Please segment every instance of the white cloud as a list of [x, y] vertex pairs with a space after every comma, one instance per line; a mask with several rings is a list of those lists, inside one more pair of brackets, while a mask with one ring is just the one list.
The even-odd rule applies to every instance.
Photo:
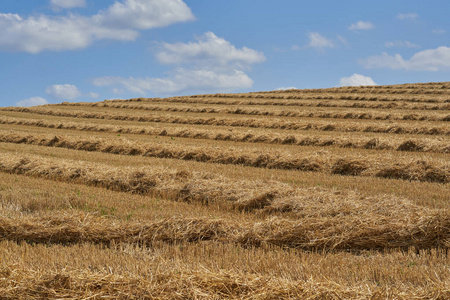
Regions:
[[53, 85], [46, 88], [46, 93], [53, 97], [53, 98], [65, 100], [72, 100], [77, 98], [81, 96], [82, 94], [79, 90], [75, 85], [67, 84], [64, 84], [60, 85]]
[[385, 47], [390, 48], [394, 47], [413, 48], [420, 48], [420, 46], [409, 41], [400, 41], [396, 40], [398, 41], [389, 41], [385, 42]]
[[417, 19], [418, 15], [417, 13], [399, 13], [396, 17], [397, 19], [402, 20], [413, 20]]
[[348, 29], [351, 30], [369, 30], [374, 28], [374, 25], [370, 22], [359, 21], [356, 23], [351, 24]]
[[53, 98], [61, 100], [73, 100], [80, 97], [98, 98], [99, 94], [92, 92], [91, 92], [84, 94], [74, 85], [68, 84], [62, 84], [60, 85], [56, 85], [48, 86], [46, 89], [46, 93], [52, 97]]
[[316, 32], [312, 32], [308, 34], [309, 41], [308, 46], [314, 48], [319, 49], [328, 48], [332, 48], [335, 46], [333, 42], [329, 39], [323, 36]]
[[157, 60], [164, 64], [173, 64], [181, 67], [171, 70], [168, 76], [161, 78], [135, 78], [113, 77], [115, 76], [95, 78], [92, 83], [97, 86], [111, 86], [114, 93], [121, 93], [125, 90], [134, 93], [144, 95], [149, 91], [159, 94], [170, 94], [182, 92], [231, 91], [237, 89], [248, 88], [253, 85], [253, 81], [243, 70], [249, 69], [252, 64], [263, 62], [265, 58], [264, 53], [245, 47], [237, 48], [228, 41], [218, 37], [213, 32], [208, 32], [193, 42], [185, 43], [161, 43], [161, 49], [156, 55]]
[[415, 53], [409, 60], [405, 60], [400, 54], [390, 55], [386, 53], [382, 53], [381, 55], [376, 55], [360, 61], [361, 64], [366, 68], [380, 68], [401, 69], [415, 71], [439, 71], [450, 70], [450, 48], [448, 47], [442, 46], [435, 49], [428, 49]]
[[26, 99], [16, 102], [16, 106], [25, 107], [41, 105], [48, 104], [48, 101], [45, 99], [41, 97], [33, 97]]
[[73, 50], [85, 48], [97, 40], [108, 39], [123, 41], [134, 41], [138, 36], [140, 30], [166, 26], [178, 22], [193, 20], [194, 16], [184, 2], [180, 0], [125, 0], [121, 2], [116, 2], [104, 11], [90, 17], [71, 14], [66, 16], [49, 16], [43, 15], [24, 18], [17, 14], [9, 14], [0, 13], [0, 50], [13, 51], [23, 51], [31, 53], [37, 53], [48, 50], [53, 51]]
[[298, 89], [296, 87], [281, 87], [274, 90], [281, 91], [287, 90]]
[[116, 2], [106, 10], [97, 14], [93, 19], [104, 26], [116, 28], [122, 28], [147, 29], [167, 26], [174, 23], [193, 20], [195, 19], [189, 7], [182, 0], [124, 0], [124, 2]]
[[[91, 44], [95, 38], [101, 38], [101, 36], [96, 36], [92, 26], [89, 25], [89, 19], [78, 16], [72, 16], [57, 18], [51, 18], [46, 16], [32, 17], [25, 19], [16, 14], [0, 14], [0, 50], [15, 51], [23, 51], [31, 53], [37, 53], [46, 50], [60, 51], [84, 48]], [[129, 39], [126, 35], [122, 35], [124, 39]]]
[[[231, 91], [235, 89], [248, 88], [253, 85], [253, 80], [248, 75], [241, 71], [237, 70], [230, 72], [218, 72], [213, 70], [203, 69], [192, 70], [179, 68], [171, 76], [164, 78], [142, 78], [104, 77], [93, 79], [93, 84], [97, 86], [115, 86], [119, 85], [130, 92], [143, 95], [150, 91], [160, 94], [175, 93], [183, 91], [208, 91], [212, 90], [227, 91]], [[121, 89], [114, 88], [117, 92]]]
[[372, 86], [377, 85], [373, 80], [371, 77], [364, 76], [356, 73], [349, 77], [344, 77], [340, 79], [340, 86]]
[[78, 7], [85, 7], [86, 5], [86, 0], [50, 0], [51, 4], [52, 5], [54, 9], [68, 9]]
[[176, 43], [172, 44], [166, 43], [162, 44], [163, 50], [156, 54], [158, 61], [164, 64], [184, 64], [186, 63], [207, 66], [226, 66], [237, 65], [241, 67], [252, 64], [263, 62], [265, 59], [264, 53], [245, 47], [238, 49], [227, 40], [217, 37], [213, 32], [208, 32], [198, 38], [196, 42], [182, 43]]

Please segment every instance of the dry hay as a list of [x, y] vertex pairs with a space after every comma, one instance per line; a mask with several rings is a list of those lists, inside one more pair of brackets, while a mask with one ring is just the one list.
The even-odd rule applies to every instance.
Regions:
[[374, 123], [369, 125], [363, 124], [350, 124], [323, 122], [325, 123], [313, 122], [309, 122], [305, 120], [295, 121], [287, 121], [273, 118], [269, 119], [254, 119], [248, 118], [244, 119], [228, 118], [213, 118], [191, 117], [173, 116], [151, 115], [133, 115], [90, 112], [79, 110], [65, 111], [57, 110], [51, 107], [25, 108], [15, 107], [3, 108], [0, 111], [12, 111], [64, 117], [67, 117], [127, 121], [180, 124], [195, 125], [208, 125], [240, 127], [293, 130], [307, 130], [330, 131], [355, 132], [390, 133], [399, 134], [412, 134], [435, 135], [450, 135], [450, 127], [445, 125], [438, 126], [426, 125], [418, 126], [415, 124], [384, 124]]
[[[139, 168], [120, 168], [94, 163], [29, 155], [22, 156], [3, 153], [0, 159], [0, 171], [77, 184], [102, 187], [120, 192], [140, 194], [144, 202], [148, 196], [159, 196], [166, 200], [187, 202], [202, 209], [220, 209], [222, 218], [207, 216], [130, 219], [113, 215], [101, 216], [101, 212], [87, 214], [81, 206], [70, 209], [39, 210], [39, 214], [17, 207], [26, 204], [18, 201], [15, 208], [0, 204], [0, 239], [4, 261], [0, 266], [0, 299], [334, 299], [450, 299], [447, 262], [450, 245], [450, 213], [448, 209], [428, 209], [392, 195], [363, 196], [356, 191], [315, 188], [299, 189], [277, 181], [237, 180], [211, 173], [186, 171], [150, 166]], [[449, 146], [444, 137], [429, 139], [414, 139], [399, 135], [399, 139], [379, 136], [369, 139], [352, 136], [348, 139], [321, 135], [271, 134], [259, 131], [265, 128], [360, 132], [386, 132], [404, 134], [449, 135], [448, 116], [440, 112], [440, 125], [412, 122], [326, 122], [286, 121], [272, 118], [201, 118], [131, 113], [114, 114], [59, 108], [47, 106], [39, 109], [8, 108], [4, 110], [108, 120], [248, 127], [257, 128], [254, 132], [235, 133], [224, 130], [200, 130], [130, 126], [116, 126], [105, 124], [68, 123], [37, 120], [17, 121], [31, 126], [92, 131], [124, 132], [234, 141], [284, 144], [449, 153]], [[449, 167], [444, 155], [434, 155], [427, 159], [415, 159], [419, 154], [378, 151], [358, 151], [369, 154], [368, 158], [357, 155], [332, 156], [325, 151], [319, 155], [311, 156], [274, 151], [248, 152], [245, 148], [187, 147], [183, 144], [158, 146], [131, 142], [125, 139], [103, 139], [19, 134], [2, 131], [3, 142], [8, 142], [131, 155], [142, 155], [221, 163], [252, 165], [256, 167], [306, 170], [353, 176], [373, 176], [448, 183]], [[381, 111], [369, 114], [359, 111], [314, 113], [304, 117], [347, 118], [398, 118], [419, 120], [431, 115], [417, 110], [448, 110], [450, 83], [377, 87], [345, 88], [224, 95], [202, 95], [164, 99], [158, 102], [185, 103], [267, 105], [331, 107], [415, 109], [418, 113], [387, 116]], [[165, 262], [143, 272], [133, 272], [136, 268], [122, 268], [122, 273], [108, 267], [119, 252], [115, 247], [140, 248], [150, 251], [162, 245], [174, 251], [157, 258]], [[309, 264], [322, 263], [314, 277], [304, 270], [306, 263], [292, 273], [282, 268], [259, 273], [255, 268], [275, 266], [265, 261], [265, 251], [278, 260], [280, 253], [295, 253], [302, 262], [310, 254], [315, 254]], [[84, 264], [72, 263], [71, 267], [51, 255], [54, 248], [60, 248], [58, 257], [69, 257], [65, 262], [84, 259], [86, 251], [73, 258], [67, 253], [94, 248], [112, 250], [97, 262], [100, 254]], [[164, 111], [164, 105], [146, 105], [154, 99], [132, 99], [128, 101], [107, 102], [92, 105]], [[293, 116], [291, 109], [229, 108], [230, 114]], [[177, 262], [173, 253], [183, 248], [193, 252], [199, 267]], [[343, 255], [341, 265], [327, 264], [329, 255]], [[409, 253], [393, 267], [388, 263], [373, 267], [382, 260], [397, 261], [403, 253]], [[224, 108], [198, 107], [198, 113], [219, 112]], [[127, 251], [122, 258], [141, 260], [142, 256]], [[16, 124], [17, 119], [1, 117], [0, 124]], [[229, 261], [229, 270], [219, 263], [222, 253]], [[251, 264], [235, 269], [235, 263], [253, 259]], [[218, 247], [216, 252], [201, 252], [206, 247]], [[218, 268], [206, 269], [208, 259]], [[356, 266], [344, 273], [341, 266]], [[242, 250], [256, 250], [252, 257]], [[328, 275], [341, 276], [346, 278], [340, 281]], [[184, 111], [184, 106], [167, 110]], [[292, 260], [282, 262], [290, 268]], [[18, 248], [4, 247], [6, 242]], [[420, 260], [421, 267], [413, 266]], [[375, 254], [377, 259], [367, 256]]]
[[191, 104], [217, 105], [230, 106], [234, 105], [245, 106], [265, 106], [298, 107], [356, 108], [383, 109], [428, 110], [450, 110], [450, 104], [444, 103], [435, 103], [433, 104], [403, 101], [408, 99], [401, 99], [393, 98], [390, 100], [379, 101], [377, 97], [370, 97], [363, 100], [325, 99], [293, 98], [289, 98], [292, 96], [267, 96], [259, 98], [248, 98], [235, 95], [232, 98], [228, 97], [216, 98], [218, 97], [199, 97], [195, 96], [164, 98], [138, 98], [123, 100], [106, 100], [101, 102], [91, 103], [83, 102], [73, 103], [65, 102], [58, 104], [53, 104], [50, 106], [81, 106], [104, 107], [114, 106], [117, 107], [121, 106], [130, 108], [134, 107], [136, 103], [149, 104], [172, 104], [176, 103]]
[[225, 208], [255, 211], [265, 214], [283, 213], [255, 224], [239, 221], [202, 218], [172, 219], [146, 223], [113, 223], [89, 216], [58, 218], [51, 216], [45, 219], [28, 218], [12, 219], [2, 217], [0, 223], [0, 236], [7, 240], [59, 243], [89, 242], [106, 243], [113, 241], [149, 244], [154, 241], [185, 242], [212, 240], [255, 246], [266, 244], [303, 249], [352, 250], [402, 248], [414, 247], [421, 248], [448, 248], [450, 244], [450, 213], [445, 210], [433, 210], [415, 206], [409, 201], [390, 196], [367, 198], [353, 192], [344, 192], [315, 189], [293, 189], [288, 185], [278, 182], [233, 180], [209, 173], [183, 172], [161, 168], [121, 169], [60, 159], [26, 158], [10, 155], [3, 155], [0, 167], [2, 171], [77, 183], [100, 186], [110, 189], [133, 193], [161, 195], [166, 199], [178, 201], [194, 201], [206, 204], [219, 203]]
[[[362, 209], [368, 210], [347, 215], [340, 213], [336, 215], [310, 216], [298, 220], [275, 217], [256, 223], [220, 219], [198, 218], [174, 218], [144, 222], [117, 222], [102, 218], [84, 214], [73, 214], [59, 217], [51, 216], [10, 218], [0, 217], [0, 240], [48, 244], [61, 244], [92, 243], [99, 244], [126, 243], [150, 246], [156, 242], [175, 243], [184, 243], [212, 241], [258, 247], [265, 245], [271, 245], [305, 250], [348, 251], [368, 250], [407, 249], [414, 247], [418, 249], [429, 249], [433, 248], [448, 249], [450, 245], [450, 213], [443, 211], [429, 211], [410, 206], [402, 206], [397, 203], [385, 206], [385, 201], [374, 202], [375, 209], [369, 209], [365, 203], [359, 203]], [[390, 208], [401, 209], [393, 214], [386, 211]]]
[[269, 132], [265, 133], [258, 131], [236, 132], [228, 130], [219, 130], [215, 129], [201, 130], [193, 128], [183, 127], [179, 129], [144, 126], [129, 126], [87, 123], [46, 121], [35, 119], [28, 119], [5, 117], [0, 117], [0, 124], [19, 125], [40, 127], [56, 129], [67, 129], [83, 131], [124, 133], [163, 136], [228, 141], [255, 143], [280, 144], [287, 144], [303, 146], [316, 146], [323, 147], [332, 146], [346, 148], [384, 150], [410, 151], [421, 152], [450, 153], [450, 142], [427, 138], [423, 138], [419, 140], [406, 138], [394, 139], [381, 137], [368, 139], [361, 137], [344, 137], [346, 138], [316, 136], [312, 134], [285, 134]]
[[318, 111], [312, 110], [308, 111], [300, 110], [282, 110], [272, 108], [268, 110], [257, 108], [250, 109], [241, 107], [235, 108], [211, 107], [169, 106], [147, 105], [126, 104], [110, 102], [106, 102], [99, 104], [95, 103], [71, 104], [70, 106], [106, 107], [109, 108], [125, 109], [144, 110], [144, 111], [173, 112], [206, 113], [210, 114], [219, 113], [224, 114], [251, 115], [255, 115], [281, 117], [321, 118], [348, 119], [384, 120], [404, 120], [427, 121], [446, 121], [450, 120], [450, 115], [444, 114], [439, 114], [435, 112], [426, 114], [405, 114], [400, 112], [394, 113], [390, 112], [386, 113], [374, 112], [363, 112], [359, 111], [355, 112], [347, 111], [340, 112]]
[[183, 146], [167, 144], [163, 145], [158, 145], [138, 143], [123, 139], [119, 140], [101, 139], [87, 139], [83, 140], [76, 137], [46, 136], [35, 136], [15, 134], [0, 133], [0, 141], [4, 142], [66, 148], [77, 150], [94, 151], [106, 153], [126, 155], [137, 155], [149, 157], [189, 160], [213, 163], [242, 165], [263, 168], [321, 172], [333, 174], [359, 176], [370, 176], [399, 179], [445, 183], [450, 182], [450, 166], [448, 162], [436, 162], [432, 160], [416, 159], [403, 159], [396, 157], [390, 159], [384, 154], [379, 158], [364, 158], [356, 156], [346, 156], [342, 157], [324, 152], [306, 156], [299, 154], [294, 155], [289, 152], [264, 152], [230, 147], [225, 149], [219, 147], [191, 146]]
[[444, 286], [434, 285], [425, 289], [400, 285], [391, 287], [370, 287], [366, 286], [348, 287], [329, 281], [309, 281], [290, 280], [277, 277], [261, 276], [254, 274], [241, 274], [227, 271], [213, 272], [206, 269], [199, 271], [182, 270], [182, 272], [159, 271], [153, 276], [122, 276], [104, 272], [65, 271], [58, 273], [43, 271], [17, 269], [12, 267], [4, 268], [1, 272], [6, 280], [0, 280], [0, 292], [4, 299], [127, 299], [295, 299], [353, 299], [357, 300], [368, 299], [376, 300], [389, 299], [429, 299], [442, 300], [450, 298], [450, 289]]

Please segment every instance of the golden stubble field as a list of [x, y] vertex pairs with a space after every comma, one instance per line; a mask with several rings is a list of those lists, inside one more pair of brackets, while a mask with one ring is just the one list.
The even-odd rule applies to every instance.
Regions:
[[27, 108], [9, 107], [0, 110], [0, 299], [450, 299], [450, 82], [385, 86], [276, 91], [241, 94], [219, 94], [147, 99], [109, 100], [96, 103], [66, 103]]

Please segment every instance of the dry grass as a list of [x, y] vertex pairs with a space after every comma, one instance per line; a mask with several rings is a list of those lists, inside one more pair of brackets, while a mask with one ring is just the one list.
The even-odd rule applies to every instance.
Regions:
[[[122, 223], [108, 221], [104, 218], [98, 218], [83, 214], [79, 216], [73, 213], [68, 216], [39, 218], [22, 217], [18, 219], [0, 217], [0, 228], [3, 240], [32, 243], [57, 244], [91, 243], [98, 244], [124, 243], [151, 246], [156, 242], [175, 243], [184, 243], [206, 241], [240, 244], [247, 247], [252, 246], [272, 245], [305, 250], [323, 250], [332, 251], [343, 250], [352, 251], [385, 249], [426, 249], [439, 248], [447, 251], [450, 247], [450, 215], [442, 212], [429, 212], [413, 208], [411, 212], [409, 206], [389, 204], [390, 208], [403, 208], [393, 215], [385, 212], [381, 206], [387, 203], [378, 203], [373, 210], [358, 216], [343, 216], [331, 219], [329, 215], [320, 217], [305, 217], [304, 221], [275, 218], [252, 224], [219, 219], [201, 218], [174, 218], [157, 221], [141, 223], [130, 222]], [[381, 220], [373, 219], [385, 215]]]
[[428, 138], [414, 139], [407, 137], [394, 139], [382, 136], [372, 138], [368, 137], [352, 135], [343, 137], [308, 134], [286, 134], [270, 132], [266, 132], [259, 130], [240, 132], [216, 129], [202, 130], [189, 127], [174, 128], [125, 125], [107, 125], [82, 122], [84, 123], [53, 121], [48, 121], [36, 119], [29, 119], [5, 117], [0, 117], [0, 124], [30, 126], [57, 129], [67, 129], [83, 131], [149, 135], [214, 140], [255, 143], [282, 144], [292, 144], [301, 146], [334, 147], [361, 149], [388, 150], [443, 153], [450, 153], [450, 143], [445, 140]]
[[176, 201], [198, 202], [209, 205], [218, 203], [229, 209], [257, 211], [263, 214], [290, 213], [290, 218], [272, 218], [253, 224], [240, 220], [239, 222], [203, 219], [173, 219], [139, 225], [127, 224], [123, 228], [84, 216], [71, 221], [74, 215], [61, 219], [52, 217], [47, 220], [0, 219], [1, 235], [8, 240], [58, 243], [91, 242], [99, 243], [112, 241], [129, 242], [133, 241], [148, 244], [152, 241], [188, 242], [202, 240], [229, 241], [257, 247], [263, 243], [300, 249], [345, 249], [350, 250], [404, 248], [412, 247], [423, 248], [450, 247], [450, 216], [446, 210], [431, 210], [415, 206], [410, 202], [393, 197], [365, 198], [357, 194], [328, 191], [293, 189], [279, 182], [237, 181], [206, 173], [191, 173], [160, 169], [117, 169], [65, 160], [46, 160], [32, 161], [33, 157], [25, 158], [8, 155], [0, 163], [1, 171], [77, 183], [82, 183], [130, 193], [158, 195]]
[[280, 117], [322, 118], [343, 119], [387, 120], [403, 120], [426, 121], [450, 121], [450, 114], [437, 112], [425, 113], [404, 112], [404, 109], [395, 112], [392, 108], [382, 112], [375, 110], [358, 108], [358, 110], [340, 109], [334, 109], [329, 107], [325, 110], [316, 108], [312, 109], [304, 108], [300, 110], [287, 109], [265, 108], [254, 107], [246, 108], [241, 105], [232, 108], [216, 106], [212, 107], [204, 106], [191, 107], [193, 106], [153, 105], [148, 105], [124, 103], [111, 101], [102, 103], [76, 103], [70, 104], [66, 103], [62, 106], [81, 107], [104, 107], [122, 109], [130, 109], [146, 111], [169, 112], [181, 112], [214, 114], [249, 115], [256, 115]]
[[390, 109], [425, 110], [423, 111], [434, 110], [450, 110], [450, 104], [444, 103], [433, 103], [435, 104], [412, 102], [399, 101], [395, 98], [390, 101], [379, 101], [375, 98], [369, 98], [364, 101], [359, 100], [329, 99], [323, 99], [309, 100], [306, 98], [286, 99], [291, 96], [253, 98], [249, 99], [245, 96], [237, 95], [233, 97], [223, 97], [223, 99], [215, 97], [204, 97], [192, 96], [165, 98], [139, 98], [123, 100], [122, 99], [112, 100], [106, 100], [102, 102], [94, 103], [74, 103], [64, 102], [60, 104], [56, 104], [56, 106], [97, 106], [127, 104], [134, 104], [138, 103], [145, 104], [150, 103], [154, 104], [158, 103], [165, 104], [181, 103], [190, 104], [215, 105], [229, 106], [233, 105], [244, 106], [265, 106], [298, 107], [316, 107], [355, 108]]
[[[0, 259], [3, 263], [0, 269], [0, 292], [4, 297], [34, 299], [38, 298], [57, 299], [66, 298], [119, 299], [343, 299], [446, 299], [450, 296], [448, 276], [447, 259], [438, 252], [418, 255], [414, 252], [385, 254], [369, 253], [357, 257], [344, 253], [335, 254], [303, 253], [250, 249], [214, 243], [203, 243], [203, 247], [188, 244], [184, 246], [156, 245], [151, 250], [122, 244], [106, 248], [88, 244], [70, 246], [20, 245], [10, 242], [0, 242]], [[83, 260], [72, 260], [80, 253], [90, 253]]]
[[[208, 163], [201, 163], [193, 161], [186, 161], [171, 159], [153, 158], [142, 156], [115, 155], [99, 152], [79, 151], [62, 148], [6, 143], [0, 143], [1, 153], [14, 153], [18, 156], [27, 156], [31, 153], [39, 157], [43, 157], [52, 160], [58, 158], [94, 163], [111, 167], [138, 167], [148, 166], [166, 168], [189, 172], [193, 171], [215, 173], [237, 180], [260, 180], [271, 181], [275, 180], [289, 184], [296, 188], [324, 187], [329, 189], [348, 190], [354, 190], [368, 197], [376, 197], [388, 193], [403, 198], [408, 198], [418, 205], [438, 209], [448, 208], [448, 184], [390, 179], [374, 177], [354, 176], [345, 176], [315, 172], [300, 172], [296, 170], [283, 170], [247, 167], [239, 165], [232, 165]], [[166, 141], [174, 141], [167, 137]]]
[[70, 117], [94, 119], [130, 121], [179, 124], [194, 125], [211, 125], [235, 127], [240, 127], [293, 130], [306, 130], [356, 132], [392, 133], [401, 134], [445, 135], [450, 135], [450, 127], [447, 125], [425, 125], [419, 126], [410, 122], [404, 123], [381, 124], [376, 122], [370, 123], [365, 122], [363, 123], [338, 122], [334, 123], [330, 122], [324, 122], [290, 121], [275, 119], [262, 119], [223, 117], [211, 118], [175, 116], [165, 115], [148, 115], [124, 114], [97, 112], [90, 112], [71, 110], [58, 110], [46, 108], [2, 108], [0, 111], [28, 112], [38, 114], [65, 117]]
[[449, 122], [450, 82], [387, 86], [278, 91], [237, 94], [199, 95], [161, 99], [135, 99], [75, 104], [50, 105], [32, 108], [0, 108], [0, 262], [0, 299], [450, 299], [450, 266], [449, 156]]
[[0, 132], [0, 142], [46, 146], [88, 151], [96, 151], [106, 153], [126, 155], [137, 155], [149, 157], [166, 158], [225, 164], [234, 164], [262, 168], [307, 171], [322, 172], [334, 174], [356, 176], [369, 176], [444, 183], [450, 183], [450, 165], [448, 161], [443, 162], [421, 159], [412, 160], [408, 158], [404, 159], [397, 157], [390, 159], [384, 155], [371, 158], [354, 156], [335, 156], [330, 153], [316, 153], [312, 155], [285, 153], [278, 151], [271, 153], [267, 151], [263, 153], [256, 151], [252, 152], [247, 149], [241, 149], [232, 147], [225, 149], [215, 147], [195, 146], [183, 146], [167, 144], [163, 145], [157, 145], [132, 142], [124, 139], [119, 140], [85, 139], [56, 136], [30, 135]]

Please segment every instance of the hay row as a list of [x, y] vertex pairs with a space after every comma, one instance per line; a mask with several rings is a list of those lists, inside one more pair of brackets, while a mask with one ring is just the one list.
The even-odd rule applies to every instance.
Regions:
[[388, 124], [382, 125], [378, 123], [368, 124], [335, 123], [327, 122], [322, 123], [302, 121], [286, 121], [275, 119], [254, 119], [248, 118], [244, 119], [222, 118], [181, 117], [173, 116], [149, 115], [132, 115], [101, 113], [93, 112], [92, 113], [79, 110], [63, 111], [59, 111], [54, 109], [40, 108], [32, 108], [11, 107], [7, 108], [0, 108], [0, 111], [8, 111], [30, 113], [53, 116], [111, 120], [178, 124], [199, 125], [213, 125], [218, 126], [241, 127], [292, 130], [307, 130], [330, 131], [353, 132], [393, 133], [398, 134], [448, 135], [450, 135], [450, 127], [446, 125], [439, 126], [423, 126], [419, 127], [414, 124], [404, 124], [400, 125], [394, 124]]
[[[45, 244], [74, 244], [85, 243], [102, 244], [123, 243], [150, 246], [157, 242], [182, 244], [209, 241], [240, 244], [246, 246], [259, 247], [269, 245], [305, 250], [348, 251], [400, 249], [446, 249], [450, 248], [450, 213], [443, 211], [430, 211], [399, 203], [385, 207], [384, 202], [375, 202], [376, 210], [348, 216], [344, 214], [302, 218], [298, 221], [274, 217], [255, 223], [221, 219], [201, 218], [172, 218], [155, 221], [141, 222], [119, 222], [85, 213], [73, 214], [58, 217], [54, 216], [9, 218], [0, 216], [0, 240]], [[399, 209], [406, 217], [396, 212], [392, 214], [379, 213], [392, 208]]]
[[296, 189], [279, 182], [235, 180], [209, 173], [179, 171], [160, 168], [117, 168], [62, 159], [48, 159], [35, 156], [23, 157], [4, 153], [0, 160], [0, 171], [56, 180], [93, 185], [124, 192], [161, 195], [166, 199], [178, 201], [194, 201], [206, 204], [221, 203], [229, 209], [262, 210], [268, 213], [290, 211], [296, 216], [292, 219], [274, 217], [255, 223], [230, 220], [197, 218], [173, 218], [155, 222], [143, 223], [124, 222], [120, 223], [109, 222], [104, 218], [95, 218], [84, 215], [78, 218], [72, 215], [62, 218], [55, 218], [53, 213], [49, 218], [37, 219], [22, 217], [15, 219], [0, 217], [0, 239], [41, 243], [102, 243], [119, 242], [149, 244], [156, 241], [172, 242], [190, 242], [210, 240], [256, 246], [267, 244], [302, 249], [353, 250], [399, 248], [448, 248], [450, 244], [450, 213], [446, 210], [432, 210], [414, 205], [409, 201], [392, 196], [364, 197], [352, 191], [345, 192], [320, 189]]
[[[450, 98], [447, 91], [445, 94], [425, 94], [418, 92], [409, 95], [393, 96], [394, 92], [388, 91], [385, 93], [373, 93], [369, 92], [361, 93], [351, 93], [345, 92], [337, 93], [333, 91], [329, 92], [319, 92], [316, 90], [309, 93], [305, 93], [293, 91], [283, 92], [260, 92], [236, 94], [215, 94], [197, 95], [178, 97], [173, 98], [182, 98], [186, 97], [193, 98], [234, 98], [257, 99], [281, 99], [314, 100], [346, 100], [369, 101], [379, 101], [383, 102], [387, 101], [419, 103], [450, 103]], [[145, 98], [136, 98], [139, 99], [147, 99]]]
[[272, 91], [260, 92], [253, 92], [249, 94], [268, 93], [360, 93], [381, 94], [386, 93], [399, 94], [448, 94], [450, 87], [449, 82], [432, 82], [428, 83], [393, 85], [371, 86], [357, 86], [339, 87], [316, 89], [296, 89]]
[[251, 131], [240, 133], [227, 130], [210, 129], [206, 130], [202, 130], [185, 127], [179, 129], [171, 128], [164, 128], [144, 126], [127, 126], [87, 123], [48, 121], [44, 121], [37, 119], [25, 119], [5, 117], [0, 117], [0, 124], [17, 125], [40, 127], [56, 129], [65, 129], [95, 132], [105, 132], [175, 137], [240, 142], [256, 143], [279, 144], [288, 144], [293, 145], [326, 147], [331, 146], [343, 148], [404, 151], [415, 152], [450, 153], [450, 144], [447, 142], [428, 139], [424, 138], [420, 139], [397, 138], [397, 139], [379, 137], [375, 138], [351, 137], [346, 138], [316, 136], [311, 134], [307, 135], [303, 134], [285, 134], [269, 132], [265, 133], [258, 133]]
[[126, 100], [119, 99], [110, 101], [146, 102], [176, 102], [193, 101], [193, 103], [213, 102], [224, 103], [246, 101], [256, 103], [300, 103], [319, 103], [322, 101], [331, 101], [340, 102], [351, 101], [355, 102], [359, 105], [374, 105], [374, 103], [388, 105], [397, 105], [423, 106], [428, 105], [433, 107], [438, 106], [446, 107], [450, 101], [447, 97], [437, 96], [426, 96], [422, 95], [413, 97], [410, 96], [400, 97], [387, 94], [384, 96], [354, 95], [319, 94], [315, 96], [296, 95], [291, 93], [283, 94], [269, 94], [264, 93], [258, 94], [246, 93], [244, 94], [225, 94], [203, 95], [180, 96], [164, 98], [134, 98]]
[[384, 153], [379, 156], [370, 157], [354, 156], [339, 156], [327, 153], [317, 153], [312, 155], [296, 154], [278, 151], [272, 152], [250, 151], [244, 148], [232, 147], [225, 149], [221, 147], [191, 146], [175, 144], [156, 145], [147, 143], [132, 142], [126, 139], [115, 140], [105, 139], [81, 139], [77, 137], [70, 137], [20, 134], [0, 132], [0, 142], [65, 148], [75, 150], [92, 151], [112, 154], [129, 155], [135, 155], [149, 157], [175, 159], [191, 161], [247, 166], [261, 168], [306, 171], [352, 176], [365, 176], [431, 182], [446, 183], [450, 182], [450, 164], [446, 162], [438, 162], [431, 160], [392, 157], [390, 158]]
[[172, 112], [204, 113], [211, 114], [217, 113], [224, 114], [253, 115], [283, 117], [316, 118], [351, 119], [378, 120], [403, 120], [426, 121], [450, 121], [450, 114], [420, 114], [384, 113], [356, 112], [347, 111], [341, 112], [312, 111], [290, 110], [278, 110], [272, 109], [268, 110], [260, 109], [230, 108], [205, 107], [175, 106], [141, 105], [116, 103], [112, 102], [105, 102], [101, 103], [76, 103], [70, 104], [70, 106], [81, 107], [81, 106], [94, 107], [102, 107], [122, 109], [129, 109], [149, 111]]
[[182, 272], [166, 272], [159, 270], [152, 276], [125, 276], [102, 272], [71, 271], [55, 272], [18, 269], [14, 266], [4, 266], [2, 271], [6, 280], [0, 281], [0, 293], [4, 299], [104, 299], [198, 299], [241, 299], [245, 300], [256, 299], [351, 299], [359, 300], [368, 299], [374, 300], [395, 299], [431, 299], [442, 300], [450, 298], [450, 288], [439, 285], [430, 285], [426, 288], [421, 288], [406, 286], [382, 286], [378, 287], [360, 286], [347, 286], [328, 281], [310, 280], [293, 280], [272, 276], [259, 276], [255, 274], [244, 274], [227, 271], [213, 272], [206, 269], [200, 271], [182, 270]]
[[251, 100], [239, 98], [227, 98], [223, 99], [217, 98], [198, 98], [190, 96], [188, 97], [156, 98], [137, 98], [125, 100], [106, 100], [102, 102], [91, 103], [85, 102], [73, 103], [65, 102], [58, 104], [53, 104], [50, 106], [62, 106], [83, 105], [102, 106], [103, 104], [114, 103], [183, 103], [196, 104], [219, 105], [266, 106], [310, 107], [343, 108], [357, 108], [380, 109], [396, 109], [419, 110], [430, 110], [434, 111], [439, 110], [450, 110], [450, 104], [433, 104], [413, 103], [398, 101], [393, 101], [386, 103], [375, 100], [365, 101], [341, 100], [307, 101], [305, 99], [301, 99], [301, 101], [279, 99], [277, 100], [259, 100], [257, 99]]

